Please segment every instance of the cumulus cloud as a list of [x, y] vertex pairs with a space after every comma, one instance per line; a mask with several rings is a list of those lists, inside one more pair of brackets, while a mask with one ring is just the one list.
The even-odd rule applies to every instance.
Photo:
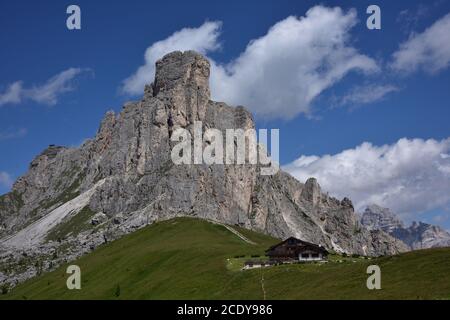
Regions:
[[373, 203], [388, 207], [401, 214], [416, 214], [435, 209], [446, 209], [450, 204], [450, 138], [439, 141], [434, 140], [410, 139], [403, 138], [391, 145], [376, 146], [366, 142], [353, 149], [345, 150], [335, 155], [313, 156], [302, 156], [283, 168], [303, 183], [308, 177], [316, 177], [324, 190], [340, 198], [346, 196], [352, 199], [357, 210], [361, 210], [367, 205]]
[[0, 132], [0, 141], [24, 137], [28, 132], [29, 131], [25, 128], [20, 128], [17, 130], [4, 132]]
[[[227, 102], [232, 105], [244, 105], [255, 113], [264, 117], [292, 117], [300, 113], [308, 113], [312, 102], [322, 92], [340, 80], [351, 71], [359, 71], [370, 73], [378, 71], [377, 63], [367, 56], [359, 53], [350, 43], [350, 30], [357, 24], [356, 10], [344, 12], [339, 8], [331, 8], [316, 6], [307, 11], [304, 17], [289, 17], [273, 25], [264, 36], [250, 41], [246, 48], [236, 59], [224, 64], [220, 64], [210, 59], [212, 67], [210, 83], [213, 99]], [[154, 76], [154, 62], [164, 54], [174, 50], [196, 50], [206, 54], [219, 48], [220, 22], [208, 22], [198, 28], [184, 29], [161, 41], [154, 44], [147, 49], [145, 56], [145, 64], [123, 83], [123, 91], [132, 94], [142, 94], [144, 85], [151, 82]]]
[[450, 63], [450, 43], [448, 40], [450, 32], [450, 13], [437, 21], [423, 32], [416, 34], [412, 34], [408, 40], [400, 44], [399, 48], [393, 55], [393, 61], [390, 66], [397, 71], [406, 73], [410, 73], [421, 69], [429, 73], [435, 73], [447, 68]]
[[387, 85], [381, 84], [368, 84], [370, 85], [355, 86], [349, 93], [338, 99], [338, 105], [344, 106], [342, 105], [356, 106], [373, 103], [384, 99], [387, 94], [398, 91], [400, 89], [396, 86], [388, 84]]
[[122, 82], [122, 92], [134, 95], [142, 94], [145, 85], [153, 81], [155, 74], [155, 65], [156, 61], [166, 54], [177, 50], [181, 51], [194, 50], [202, 54], [214, 51], [220, 48], [220, 44], [218, 40], [221, 26], [221, 22], [206, 22], [201, 26], [197, 28], [185, 28], [176, 32], [167, 38], [163, 40], [156, 42], [146, 49], [145, 56], [145, 61], [144, 65], [140, 66], [135, 73]]
[[74, 78], [87, 69], [75, 68], [69, 68], [50, 78], [44, 83], [40, 85], [25, 88], [22, 81], [15, 82], [8, 86], [5, 92], [0, 93], [0, 106], [7, 104], [18, 104], [25, 100], [30, 100], [40, 104], [51, 105], [55, 105], [57, 102], [60, 95], [67, 92], [72, 91], [75, 89], [73, 82]]
[[10, 188], [12, 186], [13, 182], [13, 180], [9, 174], [5, 172], [1, 171], [0, 172], [0, 186], [7, 187], [5, 188]]
[[216, 99], [225, 101], [235, 105], [242, 104], [261, 116], [290, 118], [300, 113], [308, 113], [312, 102], [319, 94], [340, 80], [348, 73], [356, 70], [368, 73], [378, 71], [378, 66], [374, 60], [360, 53], [349, 44], [349, 31], [357, 22], [356, 11], [352, 10], [344, 12], [339, 8], [328, 8], [320, 6], [316, 6], [307, 11], [306, 16], [298, 18], [291, 16], [271, 27], [267, 34], [255, 40], [251, 41], [243, 53], [235, 60], [226, 65], [213, 68], [211, 78], [212, 93]]

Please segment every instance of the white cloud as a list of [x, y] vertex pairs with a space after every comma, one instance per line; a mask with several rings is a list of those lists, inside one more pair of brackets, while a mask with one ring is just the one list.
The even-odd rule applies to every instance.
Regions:
[[[318, 6], [309, 9], [304, 18], [291, 16], [277, 23], [263, 36], [249, 42], [245, 50], [235, 59], [226, 64], [219, 64], [210, 59], [212, 67], [210, 83], [213, 99], [226, 102], [232, 105], [244, 105], [254, 112], [264, 117], [287, 118], [310, 111], [310, 105], [319, 94], [340, 80], [350, 71], [377, 72], [379, 68], [374, 60], [360, 53], [350, 45], [350, 31], [357, 22], [356, 10], [344, 12], [339, 8], [329, 8]], [[196, 29], [184, 29], [161, 41], [157, 42], [148, 48], [145, 55], [145, 64], [123, 83], [123, 91], [130, 94], [142, 94], [144, 85], [153, 81], [155, 61], [170, 51], [192, 49], [204, 54], [214, 51], [219, 47], [218, 38], [221, 24], [217, 22], [209, 22]]]
[[403, 138], [391, 145], [375, 146], [366, 142], [353, 149], [345, 150], [335, 155], [313, 156], [303, 156], [283, 168], [303, 182], [310, 177], [316, 177], [323, 188], [331, 194], [341, 198], [345, 196], [350, 197], [359, 211], [367, 205], [374, 203], [389, 208], [401, 214], [415, 214], [435, 209], [444, 209], [450, 205], [450, 158], [445, 156], [450, 152], [450, 138], [439, 141], [434, 140], [410, 139]]
[[212, 93], [214, 98], [236, 105], [241, 104], [246, 106], [255, 113], [265, 117], [278, 117], [289, 118], [301, 113], [309, 113], [310, 105], [317, 96], [340, 80], [348, 73], [352, 71], [374, 72], [379, 70], [376, 62], [370, 58], [361, 54], [354, 48], [349, 45], [349, 31], [357, 22], [356, 11], [352, 10], [344, 12], [339, 8], [328, 8], [320, 6], [316, 6], [307, 11], [305, 17], [298, 18], [291, 16], [275, 24], [263, 37], [251, 41], [243, 53], [235, 60], [224, 66], [215, 66], [212, 71], [211, 80]]
[[11, 177], [8, 173], [1, 171], [0, 172], [0, 186], [7, 187], [5, 188], [10, 188], [12, 186], [13, 182], [12, 178]]
[[9, 85], [9, 86], [4, 93], [0, 93], [0, 106], [4, 105], [5, 104], [15, 104], [20, 103], [21, 99], [22, 91], [23, 90], [21, 81], [17, 81]]
[[24, 100], [31, 100], [37, 103], [49, 105], [55, 105], [57, 102], [60, 95], [67, 92], [74, 90], [73, 79], [87, 69], [74, 68], [70, 68], [63, 71], [49, 79], [43, 84], [37, 86], [33, 86], [29, 88], [24, 88], [22, 80], [15, 82], [8, 87], [4, 93], [0, 93], [0, 106], [7, 104], [16, 104], [20, 103]]
[[156, 42], [146, 49], [145, 56], [145, 64], [139, 67], [135, 73], [123, 81], [122, 92], [134, 95], [142, 94], [145, 86], [153, 81], [155, 74], [155, 62], [169, 52], [180, 50], [178, 51], [194, 50], [202, 54], [206, 54], [209, 52], [214, 51], [220, 48], [218, 40], [221, 24], [221, 22], [206, 22], [198, 28], [185, 28], [176, 32], [164, 40]]
[[393, 61], [390, 66], [395, 70], [406, 73], [414, 72], [421, 69], [429, 73], [434, 73], [447, 68], [450, 63], [450, 42], [448, 41], [450, 34], [450, 13], [437, 21], [422, 33], [412, 34], [408, 40], [401, 44], [399, 48], [393, 55]]
[[13, 131], [4, 132], [0, 132], [0, 141], [3, 140], [7, 140], [11, 139], [24, 137], [28, 132], [29, 131], [25, 128], [20, 128], [20, 129]]
[[373, 103], [381, 100], [390, 93], [394, 92], [399, 91], [399, 88], [393, 85], [389, 85], [368, 84], [370, 85], [355, 86], [349, 93], [342, 97], [338, 99], [338, 105], [347, 105], [356, 106], [360, 105]]

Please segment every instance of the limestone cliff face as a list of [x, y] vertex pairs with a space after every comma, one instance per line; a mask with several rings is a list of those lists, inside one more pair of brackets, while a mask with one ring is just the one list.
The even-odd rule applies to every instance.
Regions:
[[[0, 236], [5, 237], [1, 243], [4, 248], [18, 247], [31, 249], [38, 246], [49, 248], [68, 241], [76, 247], [94, 247], [106, 239], [113, 239], [155, 221], [180, 216], [194, 216], [242, 226], [267, 233], [280, 238], [285, 238], [292, 235], [337, 251], [369, 255], [393, 254], [406, 249], [403, 245], [382, 231], [367, 229], [360, 225], [349, 199], [338, 200], [323, 194], [316, 179], [309, 179], [304, 185], [283, 171], [271, 176], [260, 175], [260, 165], [175, 165], [171, 159], [172, 142], [169, 136], [178, 128], [193, 130], [194, 121], [201, 121], [204, 128], [230, 129], [235, 128], [254, 128], [254, 122], [250, 113], [242, 107], [232, 107], [210, 100], [209, 80], [210, 66], [207, 60], [194, 51], [170, 53], [157, 62], [155, 81], [146, 87], [142, 101], [126, 103], [119, 115], [109, 111], [105, 116], [95, 137], [78, 148], [70, 148], [51, 146], [31, 163], [29, 171], [14, 184], [12, 192], [0, 198]], [[65, 234], [57, 244], [40, 236], [24, 243], [18, 240], [26, 238], [26, 234], [51, 233], [39, 219], [56, 216], [62, 223], [85, 208], [76, 205], [86, 201], [89, 212], [96, 213], [95, 221], [103, 221], [96, 229]], [[72, 200], [66, 207], [72, 211], [64, 213], [60, 206]], [[14, 235], [21, 230], [21, 239]]]

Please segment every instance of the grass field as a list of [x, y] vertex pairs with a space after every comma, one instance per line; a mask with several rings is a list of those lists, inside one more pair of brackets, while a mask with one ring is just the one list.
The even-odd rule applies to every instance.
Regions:
[[[264, 250], [279, 240], [247, 230], [244, 235], [257, 244], [249, 245], [221, 226], [197, 219], [179, 218], [152, 225], [104, 246], [72, 263], [80, 266], [82, 274], [82, 290], [68, 290], [66, 286], [66, 266], [20, 285], [0, 299], [264, 299], [352, 299], [450, 299], [450, 248], [416, 251], [397, 256], [372, 259], [330, 257], [330, 262], [325, 264], [303, 264], [276, 266], [263, 269], [240, 271], [240, 266], [247, 256], [264, 255]], [[366, 285], [366, 267], [372, 263], [381, 267], [381, 290], [367, 290]]]

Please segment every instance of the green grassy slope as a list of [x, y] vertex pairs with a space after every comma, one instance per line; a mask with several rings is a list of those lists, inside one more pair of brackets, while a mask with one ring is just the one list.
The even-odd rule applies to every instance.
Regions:
[[[279, 240], [249, 231], [244, 234], [258, 245], [249, 245], [223, 227], [199, 219], [179, 218], [152, 225], [98, 249], [73, 263], [80, 266], [82, 273], [82, 290], [67, 290], [65, 283], [68, 276], [65, 272], [66, 266], [20, 285], [0, 298], [5, 299], [264, 299], [261, 281], [263, 275], [266, 299], [450, 299], [450, 249], [437, 249], [418, 251], [396, 256], [370, 260], [349, 258], [340, 263], [288, 265], [237, 272], [233, 263], [239, 260], [232, 257], [244, 255], [262, 255], [265, 249]], [[371, 264], [379, 264], [382, 272], [382, 289], [370, 291], [366, 288], [366, 267]]]

